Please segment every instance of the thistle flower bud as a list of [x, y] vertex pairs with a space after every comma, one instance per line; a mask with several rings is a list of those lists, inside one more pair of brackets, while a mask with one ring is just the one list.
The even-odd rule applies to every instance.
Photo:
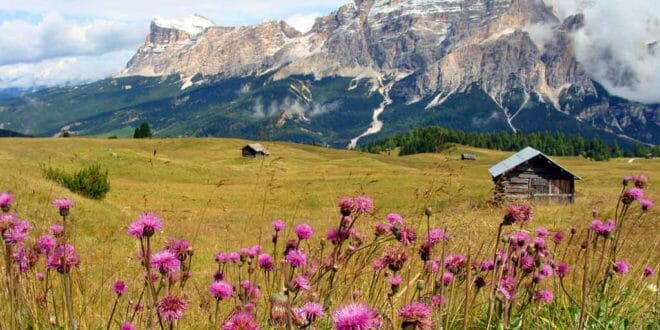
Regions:
[[427, 207], [425, 210], [425, 215], [428, 217], [432, 216], [433, 212], [431, 208], [432, 207]]
[[288, 297], [283, 294], [279, 293], [277, 294], [273, 294], [270, 299], [271, 304], [269, 324], [273, 325], [283, 325], [286, 323], [288, 306]]
[[417, 281], [416, 286], [418, 291], [423, 291], [425, 288], [425, 281], [420, 279], [420, 280]]

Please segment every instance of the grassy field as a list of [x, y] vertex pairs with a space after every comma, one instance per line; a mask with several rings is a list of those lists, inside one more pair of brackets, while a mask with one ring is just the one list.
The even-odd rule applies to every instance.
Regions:
[[[15, 210], [33, 223], [38, 233], [44, 231], [59, 218], [50, 201], [57, 197], [73, 198], [76, 202], [70, 218], [74, 224], [72, 239], [81, 256], [79, 291], [98, 294], [84, 295], [81, 313], [85, 313], [89, 329], [104, 323], [112, 303], [108, 287], [116, 278], [134, 279], [136, 275], [134, 255], [137, 248], [135, 240], [126, 234], [126, 225], [144, 211], [151, 211], [166, 218], [162, 238], [174, 236], [190, 240], [195, 248], [192, 285], [203, 295], [214, 270], [213, 254], [220, 250], [233, 250], [260, 242], [265, 245], [270, 241], [270, 221], [276, 218], [286, 219], [288, 229], [304, 220], [314, 225], [319, 237], [338, 221], [337, 199], [348, 195], [365, 194], [374, 198], [376, 210], [373, 218], [364, 221], [369, 224], [382, 221], [388, 212], [397, 212], [414, 221], [422, 221], [424, 207], [431, 206], [434, 211], [432, 223], [456, 235], [457, 244], [473, 244], [476, 250], [476, 238], [493, 237], [504, 210], [488, 206], [493, 186], [487, 169], [512, 153], [458, 147], [442, 154], [428, 154], [403, 157], [369, 154], [286, 143], [264, 143], [271, 153], [269, 159], [241, 159], [240, 149], [247, 141], [227, 139], [156, 139], [148, 140], [116, 139], [70, 139], [0, 139], [0, 191], [11, 191], [16, 197]], [[543, 225], [553, 230], [583, 227], [591, 220], [592, 208], [600, 209], [602, 218], [610, 216], [621, 187], [621, 178], [627, 173], [646, 173], [651, 179], [648, 199], [659, 201], [654, 181], [660, 179], [660, 160], [617, 159], [606, 162], [594, 162], [579, 158], [558, 158], [560, 163], [585, 179], [576, 183], [577, 201], [572, 205], [536, 205], [534, 225]], [[92, 201], [76, 195], [43, 178], [40, 166], [49, 164], [67, 171], [72, 171], [98, 162], [109, 170], [112, 189], [104, 201]], [[634, 231], [634, 238], [624, 252], [632, 266], [660, 264], [657, 209]], [[459, 161], [461, 152], [475, 153], [479, 160], [472, 162]]]

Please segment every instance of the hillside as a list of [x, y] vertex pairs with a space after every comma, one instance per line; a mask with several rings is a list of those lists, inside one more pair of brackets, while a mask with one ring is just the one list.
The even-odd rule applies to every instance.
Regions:
[[[194, 232], [201, 229], [215, 234], [226, 233], [240, 237], [247, 231], [256, 235], [270, 219], [278, 217], [304, 219], [321, 226], [332, 221], [335, 200], [341, 196], [362, 192], [374, 197], [381, 216], [392, 210], [413, 215], [424, 205], [429, 204], [438, 208], [438, 219], [448, 217], [453, 225], [469, 226], [459, 220], [484, 217], [473, 226], [487, 231], [488, 218], [500, 212], [484, 207], [491, 194], [491, 183], [487, 168], [511, 154], [472, 148], [458, 148], [442, 154], [425, 154], [403, 157], [387, 156], [285, 143], [265, 143], [273, 156], [264, 160], [241, 159], [239, 150], [247, 141], [216, 139], [157, 139], [140, 141], [130, 140], [72, 139], [4, 139], [0, 141], [0, 164], [7, 174], [0, 177], [0, 188], [15, 192], [22, 201], [28, 199], [35, 204], [18, 205], [19, 209], [39, 221], [50, 206], [48, 201], [59, 194], [76, 198], [82, 232], [77, 238], [90, 242], [102, 236], [112, 239], [123, 239], [123, 224], [142, 211], [151, 210], [162, 214], [185, 232]], [[569, 207], [540, 206], [539, 221], [551, 224], [560, 219], [575, 221], [589, 215], [584, 213], [585, 207], [611, 199], [623, 174], [643, 172], [652, 177], [660, 177], [660, 161], [640, 159], [631, 162], [627, 159], [618, 159], [607, 162], [594, 162], [574, 157], [556, 157], [561, 163], [585, 179], [577, 184], [578, 202]], [[38, 164], [49, 164], [69, 171], [89, 165], [96, 162], [109, 169], [112, 188], [105, 201], [91, 201], [75, 196], [43, 178]], [[463, 151], [477, 154], [477, 162], [463, 162], [456, 160]], [[202, 250], [216, 248], [211, 238], [200, 237]], [[454, 215], [456, 210], [467, 210], [476, 207], [477, 214]], [[101, 222], [83, 220], [88, 219], [106, 219]]]
[[[392, 211], [401, 213], [413, 223], [422, 223], [422, 211], [427, 205], [433, 208], [432, 226], [445, 228], [456, 235], [455, 246], [463, 246], [477, 237], [492, 237], [501, 218], [502, 210], [487, 206], [491, 185], [487, 169], [510, 154], [471, 148], [457, 148], [446, 153], [394, 157], [284, 143], [265, 143], [271, 153], [271, 158], [253, 160], [240, 158], [240, 149], [247, 141], [222, 139], [189, 139], [117, 140], [68, 138], [64, 139], [0, 139], [0, 191], [13, 191], [17, 200], [13, 208], [32, 223], [37, 232], [44, 231], [59, 218], [50, 201], [58, 196], [76, 200], [68, 219], [73, 229], [69, 236], [81, 258], [80, 268], [76, 273], [81, 306], [93, 306], [97, 313], [83, 313], [82, 325], [106, 324], [108, 307], [114, 299], [107, 288], [114, 279], [123, 278], [132, 283], [140, 283], [140, 273], [133, 270], [136, 241], [126, 234], [126, 225], [144, 211], [152, 211], [164, 217], [167, 224], [157, 237], [180, 237], [190, 240], [195, 249], [191, 283], [193, 301], [203, 304], [207, 296], [206, 288], [216, 266], [212, 257], [217, 251], [235, 250], [258, 242], [268, 247], [270, 239], [270, 221], [276, 218], [286, 219], [288, 236], [293, 223], [307, 222], [313, 225], [319, 238], [328, 229], [336, 224], [337, 215], [336, 200], [342, 196], [362, 193], [374, 197], [376, 207], [374, 215], [361, 219], [361, 225], [366, 231]], [[650, 199], [659, 200], [652, 181], [660, 175], [660, 162], [656, 160], [635, 160], [619, 159], [608, 162], [591, 162], [580, 158], [558, 157], [559, 162], [585, 179], [577, 183], [577, 202], [573, 205], [535, 205], [534, 226], [544, 226], [553, 231], [586, 224], [593, 208], [601, 209], [603, 218], [610, 216], [622, 176], [629, 173], [647, 173], [651, 178]], [[93, 201], [74, 195], [42, 177], [39, 166], [43, 162], [70, 171], [96, 162], [109, 169], [112, 189], [104, 201]], [[635, 238], [621, 255], [637, 265], [657, 264], [660, 260], [650, 242], [656, 242], [657, 224], [653, 215], [631, 230]], [[183, 328], [198, 328], [207, 326], [204, 309], [191, 304], [190, 315], [178, 325]], [[459, 152], [475, 153], [479, 160], [472, 162], [457, 161]], [[133, 296], [138, 294], [135, 287], [130, 287]]]

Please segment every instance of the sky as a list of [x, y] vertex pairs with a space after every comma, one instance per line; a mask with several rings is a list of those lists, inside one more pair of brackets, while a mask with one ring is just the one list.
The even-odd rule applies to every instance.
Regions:
[[[328, 14], [349, 0], [110, 0], [0, 0], [0, 88], [62, 85], [98, 80], [121, 70], [144, 40], [152, 17], [177, 18], [197, 13], [210, 19], [217, 24], [226, 26], [255, 24], [270, 20], [283, 19], [303, 33], [310, 28], [316, 17]], [[553, 7], [558, 16], [563, 18], [578, 12], [585, 13], [586, 27], [574, 35], [577, 58], [595, 79], [616, 95], [643, 102], [660, 102], [660, 9], [660, 0], [542, 0]], [[534, 27], [540, 34], [551, 27]]]

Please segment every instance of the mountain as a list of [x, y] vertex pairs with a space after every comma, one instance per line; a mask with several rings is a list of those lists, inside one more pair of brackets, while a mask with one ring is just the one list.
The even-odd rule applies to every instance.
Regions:
[[140, 121], [149, 121], [159, 136], [230, 136], [281, 139], [342, 147], [419, 127], [434, 125], [474, 131], [560, 131], [656, 144], [660, 143], [659, 125], [660, 105], [639, 103], [612, 96], [591, 78], [576, 58], [572, 34], [584, 26], [584, 16], [577, 15], [561, 20], [540, 0], [354, 0], [327, 16], [319, 18], [309, 32], [302, 34], [281, 20], [252, 26], [221, 27], [198, 15], [181, 20], [154, 19], [145, 41], [123, 71], [113, 78], [76, 88], [50, 89], [0, 102], [0, 126], [32, 134], [51, 135], [66, 129], [83, 134], [100, 134], [126, 131]]

